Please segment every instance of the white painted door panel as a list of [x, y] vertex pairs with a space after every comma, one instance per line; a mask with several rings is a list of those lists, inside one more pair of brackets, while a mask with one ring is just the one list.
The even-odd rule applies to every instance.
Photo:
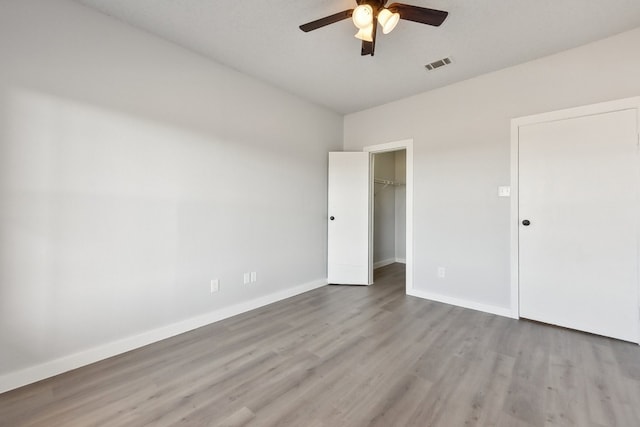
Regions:
[[[639, 168], [636, 109], [619, 111], [523, 126], [519, 128], [519, 240], [520, 316], [527, 318], [638, 343], [638, 278]], [[522, 224], [524, 219], [531, 221], [529, 227]]]
[[370, 154], [366, 152], [330, 152], [329, 157], [328, 200], [328, 282], [334, 284], [355, 284], [366, 285], [370, 284], [369, 275], [369, 236], [370, 174]]

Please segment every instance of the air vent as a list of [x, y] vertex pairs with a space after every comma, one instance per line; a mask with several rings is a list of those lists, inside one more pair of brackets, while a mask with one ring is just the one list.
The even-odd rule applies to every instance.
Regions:
[[446, 58], [441, 59], [425, 65], [425, 68], [429, 71], [431, 71], [449, 64], [452, 62], [450, 57], [446, 57]]

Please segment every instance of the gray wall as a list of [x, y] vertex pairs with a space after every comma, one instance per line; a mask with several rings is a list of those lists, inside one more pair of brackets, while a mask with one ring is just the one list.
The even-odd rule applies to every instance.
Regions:
[[[395, 188], [395, 256], [397, 262], [406, 262], [406, 185], [397, 185]], [[397, 183], [406, 184], [406, 150], [394, 151], [395, 169], [395, 180]]]
[[[343, 136], [343, 118], [68, 0], [9, 0], [0, 4], [0, 275], [0, 377], [33, 367], [38, 376], [37, 366], [99, 346], [252, 299], [326, 279], [326, 230], [327, 152], [340, 150]], [[258, 283], [242, 285], [242, 273], [256, 270]], [[210, 295], [210, 279], [221, 279], [221, 292]]]
[[[346, 116], [345, 121], [344, 146], [345, 150], [359, 150], [364, 146], [414, 138], [414, 287], [424, 294], [500, 312], [510, 311], [510, 275], [509, 241], [510, 199], [497, 197], [497, 187], [510, 183], [510, 120], [516, 117], [604, 101], [640, 95], [640, 28], [620, 35], [555, 55], [465, 81], [443, 88]], [[445, 278], [437, 278], [437, 269], [441, 266], [446, 268]], [[448, 72], [445, 68], [434, 72]]]
[[[374, 183], [374, 264], [391, 260], [395, 258], [396, 247], [395, 246], [396, 239], [395, 232], [396, 223], [395, 208], [395, 187]], [[395, 156], [393, 152], [374, 154], [374, 177], [378, 179], [386, 180], [395, 181]]]

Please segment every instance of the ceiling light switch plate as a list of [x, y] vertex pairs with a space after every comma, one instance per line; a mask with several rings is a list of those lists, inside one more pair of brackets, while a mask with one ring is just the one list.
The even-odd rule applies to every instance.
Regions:
[[510, 197], [510, 190], [511, 190], [510, 186], [502, 186], [498, 187], [498, 196], [501, 197]]

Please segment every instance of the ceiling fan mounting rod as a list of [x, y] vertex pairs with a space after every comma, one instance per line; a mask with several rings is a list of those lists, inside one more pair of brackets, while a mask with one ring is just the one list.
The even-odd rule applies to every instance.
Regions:
[[387, 0], [356, 0], [357, 4], [360, 5], [366, 4], [370, 5], [373, 9], [376, 16], [379, 10], [382, 9], [387, 2]]

